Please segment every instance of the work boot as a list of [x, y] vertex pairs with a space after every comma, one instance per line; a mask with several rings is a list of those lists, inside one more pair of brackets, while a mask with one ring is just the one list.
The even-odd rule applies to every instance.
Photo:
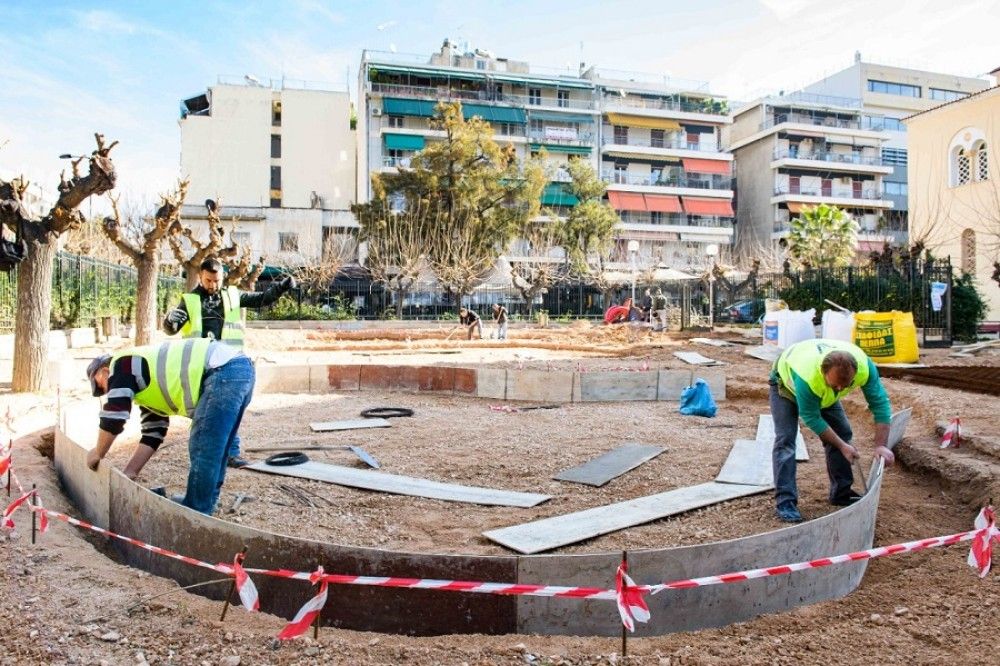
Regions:
[[246, 466], [250, 464], [247, 460], [238, 455], [234, 456], [230, 456], [227, 461], [227, 466], [230, 468], [238, 469]]
[[149, 488], [150, 492], [151, 492], [160, 496], [166, 498], [166, 490], [165, 486], [160, 486], [156, 487]]
[[847, 494], [830, 500], [830, 504], [837, 506], [848, 506], [854, 504], [864, 496], [850, 489]]
[[776, 507], [776, 516], [780, 521], [788, 523], [797, 523], [802, 522], [803, 519], [795, 504], [787, 503]]

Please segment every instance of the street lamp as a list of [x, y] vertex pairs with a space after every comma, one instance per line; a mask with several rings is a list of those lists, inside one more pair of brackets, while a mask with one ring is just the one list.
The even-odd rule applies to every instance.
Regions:
[[74, 155], [67, 153], [59, 155], [59, 159], [88, 159], [88, 156], [78, 155]]
[[631, 296], [633, 307], [635, 303], [635, 287], [637, 266], [636, 261], [637, 255], [639, 248], [639, 242], [633, 239], [628, 241], [627, 247], [629, 255], [631, 268]]
[[709, 324], [710, 330], [714, 330], [714, 278], [715, 258], [719, 252], [719, 245], [714, 243], [706, 245], [705, 250], [705, 255], [711, 258], [711, 265], [709, 273]]

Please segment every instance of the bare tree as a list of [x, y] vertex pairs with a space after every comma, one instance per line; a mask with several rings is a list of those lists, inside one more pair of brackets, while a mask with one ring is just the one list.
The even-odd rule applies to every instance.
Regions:
[[142, 345], [150, 343], [157, 324], [157, 287], [161, 258], [161, 246], [165, 238], [172, 234], [179, 234], [181, 229], [180, 212], [187, 193], [188, 181], [182, 179], [174, 192], [161, 195], [161, 204], [151, 219], [133, 210], [123, 223], [117, 199], [112, 198], [112, 208], [114, 215], [105, 218], [103, 232], [136, 268], [138, 281], [136, 297], [136, 343]]
[[228, 262], [228, 271], [225, 278], [225, 286], [235, 286], [242, 291], [254, 291], [257, 280], [265, 268], [264, 256], [254, 260], [252, 250], [249, 245], [238, 246], [238, 255]]
[[[10, 183], [0, 181], [0, 224], [20, 230], [27, 245], [27, 254], [18, 266], [17, 283], [17, 308], [15, 318], [15, 345], [12, 388], [15, 392], [33, 392], [42, 389], [48, 353], [48, 334], [51, 311], [53, 262], [58, 248], [58, 238], [72, 229], [79, 228], [84, 221], [78, 207], [89, 197], [103, 194], [114, 188], [117, 174], [109, 154], [118, 141], [106, 144], [103, 135], [95, 134], [96, 148], [88, 158], [77, 158], [72, 163], [72, 175], [68, 180], [63, 172], [58, 188], [59, 197], [52, 209], [40, 220], [29, 219], [21, 198], [27, 186], [26, 181], [16, 187]], [[88, 160], [89, 171], [85, 177], [80, 174], [80, 165], [84, 159]]]
[[[230, 229], [228, 235], [219, 213], [221, 206], [216, 201], [206, 200], [208, 239], [199, 239], [190, 225], [180, 224], [175, 231], [168, 235], [168, 241], [175, 258], [184, 270], [186, 275], [186, 290], [190, 292], [198, 283], [198, 276], [201, 264], [208, 258], [217, 258], [229, 267], [231, 275], [227, 277], [226, 285], [236, 284], [245, 290], [248, 284], [252, 284], [263, 270], [263, 257], [254, 265], [249, 248], [240, 246], [232, 238]], [[235, 218], [230, 222], [235, 225]]]
[[568, 273], [566, 260], [552, 258], [552, 251], [560, 246], [560, 230], [550, 217], [548, 221], [540, 222], [530, 222], [522, 232], [518, 246], [511, 254], [508, 260], [511, 268], [512, 283], [528, 306], [529, 313], [533, 312], [534, 300], [552, 286], [566, 279]]
[[353, 259], [357, 242], [352, 234], [342, 234], [330, 233], [323, 240], [320, 258], [316, 261], [310, 262], [294, 267], [288, 267], [287, 272], [293, 275], [300, 288], [309, 299], [314, 301], [328, 293], [331, 284], [343, 268], [347, 264]]
[[361, 226], [360, 239], [368, 245], [365, 266], [374, 282], [380, 283], [393, 292], [397, 311], [396, 315], [401, 316], [405, 296], [427, 268], [425, 257], [427, 251], [424, 225], [428, 217], [418, 208], [396, 212], [391, 210], [384, 196], [379, 196], [369, 203], [354, 206], [353, 210]]

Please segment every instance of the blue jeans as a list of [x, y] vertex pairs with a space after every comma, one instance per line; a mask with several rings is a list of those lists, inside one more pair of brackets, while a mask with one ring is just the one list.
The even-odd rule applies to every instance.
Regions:
[[220, 367], [206, 371], [202, 381], [201, 392], [194, 412], [189, 442], [190, 467], [183, 505], [210, 516], [215, 508], [225, 476], [227, 465], [227, 454], [231, 447], [246, 408], [250, 401], [255, 381], [255, 374], [253, 366], [247, 357], [237, 357]]
[[[797, 403], [779, 395], [777, 384], [771, 383], [770, 388], [770, 404], [775, 430], [775, 440], [772, 455], [776, 503], [778, 507], [785, 505], [797, 505], [796, 461], [795, 454], [799, 416]], [[837, 448], [823, 443], [830, 486], [829, 498], [831, 502], [846, 498], [850, 494], [853, 477], [851, 464]], [[842, 406], [839, 401], [820, 412], [822, 418], [843, 441], [851, 443], [853, 432]]]
[[497, 333], [497, 340], [507, 340], [507, 321], [498, 324]]

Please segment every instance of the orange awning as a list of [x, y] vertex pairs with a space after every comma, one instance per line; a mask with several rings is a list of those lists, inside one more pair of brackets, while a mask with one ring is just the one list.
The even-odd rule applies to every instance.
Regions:
[[608, 192], [609, 202], [613, 208], [620, 211], [624, 210], [629, 211], [647, 211], [646, 205], [642, 193], [622, 192], [614, 192]]
[[722, 199], [714, 199], [690, 197], [683, 197], [683, 206], [686, 213], [696, 215], [715, 216], [734, 217], [734, 212], [730, 200]]
[[730, 162], [726, 161], [705, 159], [685, 158], [681, 161], [685, 172], [691, 172], [709, 174], [715, 174], [730, 175], [731, 171], [731, 167]]
[[683, 210], [678, 196], [644, 194], [646, 210], [653, 212], [676, 213], [681, 213]]
[[790, 213], [795, 214], [799, 214], [804, 205], [804, 204], [797, 202], [787, 202], [787, 207]]

